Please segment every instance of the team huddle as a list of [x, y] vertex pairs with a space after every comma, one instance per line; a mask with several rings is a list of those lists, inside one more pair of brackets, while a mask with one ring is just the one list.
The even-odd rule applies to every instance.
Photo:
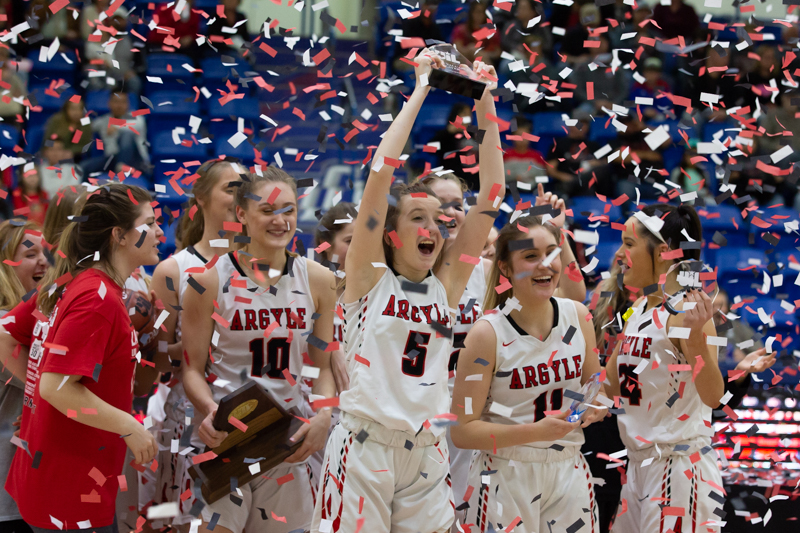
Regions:
[[[429, 88], [424, 81], [438, 58], [424, 51], [416, 60], [417, 85], [375, 152], [360, 206], [340, 203], [323, 215], [316, 236], [319, 263], [295, 253], [298, 195], [296, 180], [275, 166], [250, 171], [231, 160], [209, 160], [199, 168], [181, 225], [181, 250], [159, 264], [160, 213], [145, 190], [120, 183], [88, 188], [54, 246], [56, 261], [33, 295], [2, 318], [2, 360], [25, 385], [20, 432], [6, 487], [27, 523], [43, 530], [111, 527], [125, 462], [140, 472], [139, 511], [176, 501], [178, 514], [152, 519], [147, 527], [173, 526], [183, 531], [356, 532], [600, 532], [593, 477], [582, 452], [583, 428], [615, 412], [626, 451], [615, 457], [628, 465], [613, 532], [719, 532], [724, 493], [709, 421], [725, 392], [713, 342], [711, 283], [698, 281], [700, 250], [682, 243], [702, 240], [700, 221], [692, 206], [651, 205], [627, 220], [614, 261], [617, 285], [636, 294], [631, 311], [621, 318], [584, 303], [587, 291], [566, 237], [564, 200], [541, 190], [535, 206], [519, 207], [495, 239], [492, 259], [483, 254], [506, 188], [493, 96], [494, 67], [475, 63], [489, 87], [475, 106], [478, 127], [485, 132], [480, 144], [479, 193], [466, 203], [464, 183], [451, 172], [432, 173], [412, 184], [393, 183], [393, 174]], [[221, 399], [253, 380], [303, 423], [291, 440], [302, 443], [286, 461], [241, 487], [232, 479], [230, 495], [208, 504], [190, 470], [201, 454], [220, 445], [228, 435], [213, 425]], [[126, 280], [140, 265], [157, 265], [150, 284], [158, 334], [138, 340], [121, 297]], [[149, 430], [131, 416], [132, 385], [143, 395], [166, 372], [172, 380], [149, 400], [161, 421]], [[625, 326], [605, 367], [600, 365], [595, 319]], [[105, 505], [106, 513], [86, 526], [87, 506]], [[593, 379], [602, 386], [591, 400], [579, 393]], [[583, 415], [571, 418], [570, 404], [585, 401]]]

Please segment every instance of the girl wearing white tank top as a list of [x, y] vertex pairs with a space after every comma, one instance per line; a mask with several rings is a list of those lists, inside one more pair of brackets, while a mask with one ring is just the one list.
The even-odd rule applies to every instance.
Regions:
[[[235, 159], [213, 159], [198, 167], [192, 189], [192, 198], [180, 221], [184, 248], [159, 264], [154, 271], [152, 286], [168, 313], [157, 338], [163, 347], [166, 343], [167, 353], [160, 352], [156, 360], [156, 371], [173, 373], [164, 405], [165, 421], [158, 435], [159, 452], [153, 503], [179, 502], [181, 513], [170, 522], [187, 532], [192, 518], [188, 513], [194, 503], [194, 496], [181, 501], [180, 495], [191, 488], [192, 480], [188, 472], [192, 458], [198, 450], [182, 454], [190, 444], [190, 436], [183, 435], [187, 428], [195, 434], [202, 419], [195, 417], [185, 393], [182, 382], [182, 368], [185, 364], [180, 330], [182, 305], [190, 277], [204, 270], [209, 261], [228, 252], [230, 247], [211, 246], [211, 241], [227, 240], [233, 236], [224, 230], [225, 223], [236, 223], [234, 204], [235, 185], [241, 180], [239, 174], [246, 171]], [[190, 425], [185, 424], [187, 416], [193, 419]]]
[[[484, 304], [486, 315], [470, 330], [460, 354], [451, 411], [458, 416], [458, 424], [450, 428], [455, 446], [478, 450], [470, 466], [468, 485], [462, 504], [467, 503], [466, 523], [473, 524], [482, 532], [490, 528], [529, 532], [566, 531], [580, 520], [589, 527], [587, 531], [598, 531], [596, 512], [588, 466], [580, 453], [583, 436], [581, 428], [604, 416], [605, 410], [590, 408], [583, 416], [583, 423], [566, 421], [570, 391], [577, 393], [590, 377], [600, 370], [591, 323], [584, 318], [590, 313], [582, 303], [554, 297], [562, 272], [559, 246], [563, 239], [557, 225], [533, 216], [521, 216], [501, 231], [496, 242], [497, 251]], [[563, 210], [563, 201], [556, 201], [554, 206]]]
[[719, 531], [723, 494], [716, 453], [711, 447], [711, 413], [719, 404], [724, 392], [724, 383], [717, 361], [717, 347], [709, 338], [716, 337], [712, 301], [706, 291], [713, 291], [716, 281], [700, 277], [700, 246], [702, 230], [699, 218], [692, 206], [650, 205], [628, 219], [615, 260], [622, 264], [622, 283], [632, 292], [641, 295], [626, 315], [623, 341], [618, 344], [607, 365], [610, 393], [620, 409], [618, 420], [621, 438], [626, 447], [628, 460], [627, 481], [622, 489], [620, 504], [612, 530], [616, 533], [671, 530], [676, 532]]
[[[335, 278], [332, 272], [317, 263], [296, 256], [292, 267], [288, 247], [294, 238], [297, 222], [297, 192], [295, 179], [272, 165], [256, 175], [248, 175], [236, 192], [236, 215], [243, 228], [245, 245], [233, 255], [220, 259], [219, 264], [193, 278], [205, 291], [188, 290], [185, 295], [182, 343], [190, 361], [183, 378], [187, 396], [202, 419], [198, 436], [210, 449], [218, 446], [228, 435], [212, 426], [222, 383], [212, 391], [205, 377], [213, 333], [219, 333], [214, 368], [223, 372], [229, 390], [241, 374], [261, 382], [275, 380], [274, 390], [298, 389], [288, 369], [302, 369], [305, 347], [313, 365], [320, 370], [311, 391], [321, 398], [332, 398], [336, 394], [329, 356], [319, 342], [309, 342], [301, 329], [310, 329], [310, 333], [326, 345], [332, 342], [335, 295]], [[212, 521], [215, 533], [262, 530], [271, 533], [281, 533], [308, 528], [314, 496], [305, 462], [310, 455], [324, 446], [330, 424], [331, 407], [323, 407], [290, 440], [303, 443], [284, 463], [239, 489], [243, 497], [239, 505], [226, 497], [202, 508], [203, 532]], [[269, 301], [273, 296], [280, 306], [251, 310], [250, 318], [235, 319], [238, 302], [230, 291], [234, 284], [243, 282], [246, 289], [254, 284], [258, 302]], [[275, 354], [277, 362], [264, 364], [263, 342], [255, 353], [253, 341], [234, 347], [241, 340], [242, 320], [245, 329], [264, 329], [271, 340], [279, 340], [289, 345]], [[242, 280], [231, 282], [225, 302], [216, 301], [223, 298], [225, 278], [218, 272], [235, 269]], [[222, 315], [232, 310], [229, 328], [212, 319], [217, 304]], [[263, 522], [261, 509], [265, 509], [282, 518]], [[294, 301], [310, 302], [291, 311], [286, 310]], [[293, 333], [288, 328], [299, 330], [290, 338], [278, 337], [278, 333]], [[293, 394], [293, 404], [302, 406], [303, 399]], [[289, 287], [304, 288], [297, 296]], [[292, 480], [277, 482], [286, 475]], [[275, 398], [284, 403], [288, 398]]]
[[476, 104], [478, 124], [485, 133], [480, 149], [480, 194], [454, 244], [444, 251], [442, 204], [431, 189], [421, 184], [392, 186], [392, 175], [429, 88], [432, 61], [442, 68], [441, 59], [425, 49], [415, 58], [417, 84], [408, 101], [389, 127], [370, 165], [372, 169], [365, 188], [345, 266], [347, 280], [343, 298], [345, 343], [351, 387], [340, 395], [341, 420], [332, 433], [326, 449], [320, 492], [312, 522], [312, 531], [346, 531], [441, 532], [449, 530], [454, 517], [448, 470], [448, 453], [442, 424], [435, 424], [437, 416], [448, 415], [447, 364], [451, 349], [452, 319], [494, 220], [495, 204], [502, 200], [504, 183], [499, 132], [491, 89], [497, 86], [494, 68], [475, 62], [475, 71], [484, 73], [488, 88]]

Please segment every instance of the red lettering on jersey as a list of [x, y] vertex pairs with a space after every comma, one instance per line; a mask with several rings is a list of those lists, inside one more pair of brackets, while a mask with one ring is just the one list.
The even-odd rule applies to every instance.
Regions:
[[433, 305], [427, 305], [425, 306], [421, 306], [420, 308], [423, 313], [425, 316], [425, 320], [427, 324], [431, 324], [432, 319], [431, 318], [431, 312], [433, 308]]
[[575, 377], [580, 377], [582, 372], [582, 357], [581, 355], [577, 355], [572, 357], [575, 367]]
[[562, 379], [559, 374], [559, 368], [563, 362], [566, 367], [566, 359], [553, 359], [552, 364], [553, 369], [554, 373], [554, 381], [559, 383]]
[[521, 380], [518, 369], [515, 368], [512, 373], [512, 376], [510, 385], [510, 389], [522, 389], [523, 387], [521, 381]]
[[390, 296], [389, 300], [385, 309], [382, 313], [383, 316], [395, 316], [395, 296], [393, 295], [391, 296]]
[[642, 339], [641, 357], [645, 358], [650, 359], [651, 355], [649, 349], [650, 346], [652, 342], [652, 338], [649, 337]]
[[421, 319], [419, 315], [419, 307], [415, 306], [412, 306], [411, 311], [411, 320], [416, 323], [420, 323]]
[[269, 310], [267, 309], [259, 309], [258, 312], [259, 321], [259, 325], [260, 329], [264, 330], [268, 328], [270, 323]]
[[284, 309], [280, 308], [273, 308], [275, 309], [271, 309], [271, 312], [277, 322], [280, 324], [280, 320], [282, 315], [284, 311]]
[[306, 314], [307, 310], [306, 308], [298, 308], [297, 311], [297, 326], [295, 326], [299, 329], [305, 329], [306, 327], [306, 323], [304, 322], [304, 318]]
[[639, 338], [632, 338], [630, 339], [632, 348], [633, 348], [631, 354], [633, 357], [640, 357]]
[[408, 315], [409, 307], [409, 302], [406, 300], [399, 300], [398, 305], [397, 318], [401, 318], [405, 320], [410, 320]]
[[473, 320], [472, 319], [472, 318], [464, 314], [465, 306], [464, 304], [459, 304], [459, 322], [462, 324], [471, 324]]
[[255, 310], [249, 309], [244, 310], [245, 318], [245, 330], [249, 331], [258, 329], [256, 323], [256, 314]]
[[550, 375], [548, 369], [548, 365], [545, 363], [540, 363], [537, 368], [538, 369], [539, 381], [541, 385], [549, 384], [550, 380]]
[[523, 369], [525, 374], [526, 380], [525, 388], [529, 388], [532, 386], [537, 386], [536, 376], [536, 372], [534, 366], [527, 366]]
[[231, 321], [230, 330], [235, 331], [240, 331], [243, 329], [240, 314], [238, 309], [235, 311]]
[[577, 374], [576, 373], [576, 372], [571, 371], [569, 367], [569, 360], [565, 358], [565, 359], [562, 360], [565, 371], [565, 379], [566, 379], [570, 380], [575, 378]]

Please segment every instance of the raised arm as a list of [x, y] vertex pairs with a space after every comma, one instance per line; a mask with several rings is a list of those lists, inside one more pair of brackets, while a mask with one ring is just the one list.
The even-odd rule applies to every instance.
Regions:
[[432, 62], [441, 63], [440, 59], [424, 50], [415, 60], [417, 64], [415, 70], [417, 81], [414, 91], [385, 134], [370, 164], [371, 168], [354, 225], [354, 230], [344, 270], [348, 274], [345, 292], [345, 302], [351, 302], [357, 300], [367, 294], [377, 282], [383, 269], [377, 269], [371, 265], [376, 262], [385, 263], [383, 248], [383, 229], [387, 215], [388, 203], [387, 196], [390, 190], [394, 168], [388, 159], [395, 160], [399, 159], [409, 137], [413, 125], [431, 86], [420, 84], [420, 78], [430, 75]]
[[193, 277], [205, 290], [201, 295], [194, 289], [187, 290], [184, 301], [183, 330], [182, 336], [184, 349], [189, 361], [183, 372], [183, 384], [188, 398], [204, 419], [199, 430], [199, 435], [203, 442], [212, 448], [218, 446], [227, 436], [227, 432], [216, 431], [213, 426], [213, 420], [218, 406], [215, 401], [205, 375], [214, 328], [212, 316], [214, 312], [214, 301], [218, 291], [218, 281], [216, 267]]
[[[319, 315], [315, 321], [312, 334], [326, 343], [333, 342], [333, 320], [336, 301], [336, 278], [331, 271], [314, 262], [308, 261], [309, 281], [316, 306], [316, 311]], [[316, 408], [312, 403], [316, 415], [310, 420], [310, 424], [304, 424], [292, 438], [295, 442], [304, 436], [303, 444], [286, 462], [301, 462], [317, 451], [323, 449], [327, 441], [332, 411], [331, 407]], [[309, 343], [308, 352], [314, 366], [319, 368], [319, 376], [314, 381], [312, 389], [313, 395], [332, 399], [336, 394], [336, 388], [331, 367], [331, 352], [326, 352]]]
[[479, 173], [480, 187], [476, 203], [468, 212], [463, 227], [452, 246], [445, 253], [444, 260], [436, 273], [446, 287], [450, 307], [456, 308], [474, 268], [474, 264], [460, 260], [462, 255], [479, 258], [495, 218], [489, 214], [498, 211], [493, 205], [492, 190], [501, 200], [504, 196], [505, 184], [503, 157], [494, 101], [491, 91], [496, 87], [496, 73], [493, 67], [476, 61], [475, 68], [476, 72], [481, 72], [488, 84], [480, 100], [475, 102], [479, 129], [486, 131], [479, 147]]
[[[525, 444], [536, 441], [555, 440], [564, 436], [577, 427], [577, 423], [570, 423], [563, 420], [567, 413], [560, 417], [547, 417], [533, 424], [499, 424], [480, 420], [484, 410], [495, 370], [496, 360], [496, 335], [491, 325], [485, 321], [480, 321], [472, 327], [465, 340], [465, 347], [460, 351], [451, 411], [458, 416], [458, 424], [451, 427], [451, 436], [455, 445], [463, 449], [489, 450]], [[482, 359], [480, 363], [475, 361]]]

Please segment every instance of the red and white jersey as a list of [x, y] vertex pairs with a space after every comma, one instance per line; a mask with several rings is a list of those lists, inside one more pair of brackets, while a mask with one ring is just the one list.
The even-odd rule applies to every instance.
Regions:
[[[191, 246], [190, 246], [171, 256], [177, 264], [179, 271], [179, 277], [177, 285], [173, 285], [177, 294], [179, 307], [183, 305], [184, 296], [187, 289], [189, 278], [192, 274], [185, 272], [189, 269], [195, 267], [204, 267], [208, 261]], [[175, 333], [177, 342], [181, 340], [181, 314], [179, 311], [177, 320]]]
[[666, 324], [670, 315], [661, 305], [653, 309], [646, 309], [646, 300], [634, 308], [624, 330], [625, 337], [617, 358], [617, 368], [624, 413], [617, 416], [622, 441], [628, 449], [641, 450], [656, 444], [671, 444], [704, 436], [710, 439], [711, 431], [704, 423], [711, 420], [712, 409], [702, 402], [692, 379], [692, 372], [684, 355], [677, 349], [667, 336]]
[[[419, 284], [414, 284], [387, 268], [376, 285], [361, 299], [343, 306], [345, 319], [344, 336], [350, 383], [350, 388], [341, 394], [339, 406], [342, 411], [377, 422], [387, 428], [416, 434], [424, 426], [439, 434], [444, 428], [435, 425], [429, 426], [426, 421], [432, 422], [435, 416], [449, 412], [448, 373], [447, 366], [452, 346], [451, 337], [444, 330], [452, 327], [453, 319], [448, 310], [446, 290], [440, 280], [431, 273]], [[437, 325], [439, 333], [431, 324]]]
[[486, 291], [486, 285], [485, 270], [483, 260], [480, 260], [473, 270], [461, 299], [453, 328], [453, 348], [451, 352], [448, 367], [450, 379], [448, 385], [451, 398], [455, 382], [455, 372], [459, 353], [464, 344], [467, 333], [482, 315], [482, 307]]
[[[580, 322], [574, 301], [554, 297], [550, 300], [554, 308], [553, 327], [548, 337], [543, 341], [526, 333], [510, 316], [506, 316], [498, 309], [482, 318], [492, 326], [496, 335], [496, 361], [488, 398], [481, 416], [482, 420], [499, 424], [527, 424], [541, 420], [547, 411], [564, 410], [573, 401], [563, 395], [567, 389], [579, 394], [581, 387], [581, 377], [586, 348], [586, 343], [580, 328]], [[560, 440], [532, 442], [523, 446], [548, 449], [553, 443], [563, 446], [579, 446], [584, 442], [583, 429], [578, 428]], [[569, 344], [564, 344], [563, 339], [570, 334]]]
[[[301, 390], [300, 376], [304, 362], [303, 354], [308, 352], [308, 333], [313, 330], [313, 316], [316, 310], [309, 283], [306, 258], [289, 256], [283, 274], [275, 285], [266, 289], [251, 281], [242, 269], [234, 252], [221, 256], [215, 267], [220, 281], [216, 298], [219, 308], [216, 312], [223, 320], [215, 321], [211, 373], [217, 377], [210, 385], [215, 402], [254, 379], [286, 408], [296, 407], [303, 412], [305, 400]], [[223, 327], [220, 322], [227, 323], [229, 327]]]

